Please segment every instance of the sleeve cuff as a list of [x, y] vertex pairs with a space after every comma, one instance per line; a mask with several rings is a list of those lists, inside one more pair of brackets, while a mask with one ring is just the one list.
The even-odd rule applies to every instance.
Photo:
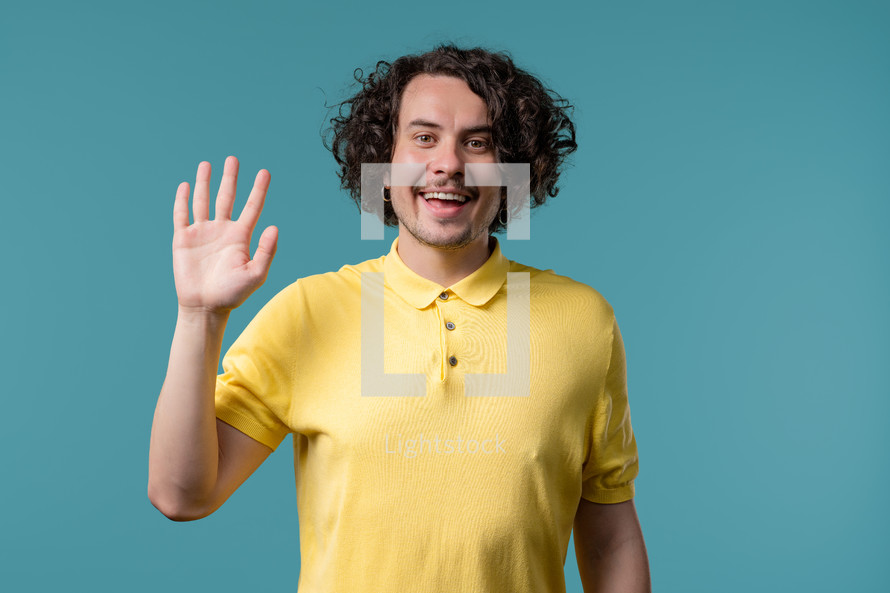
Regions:
[[222, 421], [257, 441], [265, 445], [274, 451], [286, 437], [287, 432], [283, 431], [279, 432], [272, 432], [252, 419], [244, 416], [235, 411], [230, 408], [223, 407], [217, 402], [216, 413], [216, 417]]
[[635, 495], [634, 482], [630, 482], [621, 487], [607, 490], [601, 489], [597, 489], [592, 486], [588, 486], [582, 485], [582, 490], [581, 497], [591, 502], [603, 504], [611, 504], [623, 502], [632, 499]]

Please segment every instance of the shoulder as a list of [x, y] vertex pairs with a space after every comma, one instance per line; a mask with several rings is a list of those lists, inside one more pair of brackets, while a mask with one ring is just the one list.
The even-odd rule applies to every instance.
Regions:
[[260, 332], [264, 335], [280, 335], [292, 339], [297, 333], [308, 334], [313, 327], [331, 328], [331, 324], [343, 321], [353, 321], [358, 312], [361, 293], [361, 274], [368, 272], [382, 271], [382, 258], [344, 266], [338, 270], [301, 277], [279, 291], [264, 305], [249, 324], [253, 332]]
[[298, 306], [308, 300], [320, 302], [325, 302], [333, 298], [337, 299], [346, 297], [354, 288], [360, 288], [362, 274], [372, 272], [383, 272], [382, 257], [354, 264], [343, 265], [339, 270], [309, 275], [300, 278], [284, 288], [271, 299], [267, 306], [278, 306], [291, 307]]
[[522, 264], [511, 260], [509, 272], [527, 272], [530, 276], [530, 284], [531, 298], [541, 305], [552, 307], [567, 313], [572, 312], [583, 315], [587, 320], [591, 318], [610, 323], [614, 316], [613, 308], [608, 301], [598, 290], [587, 284], [567, 276], [555, 273], [552, 269], [543, 270]]
[[333, 319], [352, 314], [360, 300], [362, 273], [383, 272], [382, 257], [359, 263], [344, 265], [339, 270], [309, 275], [300, 278], [284, 288], [271, 299], [259, 314], [266, 320], [275, 323], [282, 323], [287, 320], [322, 320], [326, 317]]

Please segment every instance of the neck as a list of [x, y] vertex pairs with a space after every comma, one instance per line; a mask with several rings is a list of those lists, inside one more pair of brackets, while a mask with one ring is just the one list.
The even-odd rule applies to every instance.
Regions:
[[397, 253], [406, 266], [420, 276], [447, 288], [474, 272], [488, 260], [495, 246], [495, 240], [485, 233], [466, 246], [456, 249], [445, 249], [431, 246], [421, 243], [406, 231], [399, 233]]

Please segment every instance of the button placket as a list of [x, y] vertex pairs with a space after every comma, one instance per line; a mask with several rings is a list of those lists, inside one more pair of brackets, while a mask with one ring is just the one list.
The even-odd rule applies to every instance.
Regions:
[[[458, 360], [453, 350], [453, 341], [448, 339], [447, 333], [456, 329], [456, 324], [452, 321], [444, 321], [444, 318], [452, 316], [447, 314], [448, 310], [458, 306], [456, 301], [454, 305], [449, 306], [453, 301], [446, 290], [438, 295], [437, 309], [440, 319], [440, 343], [442, 347], [442, 366], [441, 377], [444, 382], [446, 374], [445, 370], [447, 366], [454, 367], [458, 364]], [[441, 330], [443, 324], [446, 331]]]

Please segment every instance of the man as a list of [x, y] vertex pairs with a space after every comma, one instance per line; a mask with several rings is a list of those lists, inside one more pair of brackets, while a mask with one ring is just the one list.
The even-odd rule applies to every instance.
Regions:
[[[379, 64], [333, 121], [332, 152], [340, 165], [342, 186], [359, 202], [362, 163], [386, 162], [421, 165], [426, 175], [413, 187], [390, 182], [383, 190], [384, 220], [400, 231], [387, 256], [298, 280], [271, 299], [224, 356], [222, 376], [216, 376], [227, 315], [264, 281], [276, 248], [277, 228], [264, 230], [252, 261], [247, 249], [269, 185], [269, 173], [261, 169], [239, 220], [231, 221], [238, 167], [235, 157], [227, 158], [213, 221], [209, 219], [209, 162], [199, 164], [193, 204], [194, 224], [189, 224], [187, 183], [180, 184], [174, 208], [174, 271], [179, 310], [167, 374], [156, 409], [151, 436], [148, 491], [151, 502], [171, 520], [195, 520], [215, 511], [289, 434], [293, 434], [301, 545], [300, 591], [563, 591], [567, 544], [573, 527], [580, 573], [586, 591], [649, 591], [648, 560], [633, 500], [638, 463], [626, 392], [624, 349], [612, 309], [600, 294], [583, 283], [506, 260], [492, 232], [502, 229], [512, 215], [501, 188], [467, 184], [467, 165], [530, 163], [530, 190], [536, 206], [555, 193], [559, 165], [576, 146], [566, 104], [502, 54], [443, 46], [428, 53]], [[414, 392], [384, 393], [370, 389], [374, 378], [416, 377]], [[483, 389], [525, 365], [525, 388], [507, 394]], [[526, 319], [511, 322], [521, 309]]]

